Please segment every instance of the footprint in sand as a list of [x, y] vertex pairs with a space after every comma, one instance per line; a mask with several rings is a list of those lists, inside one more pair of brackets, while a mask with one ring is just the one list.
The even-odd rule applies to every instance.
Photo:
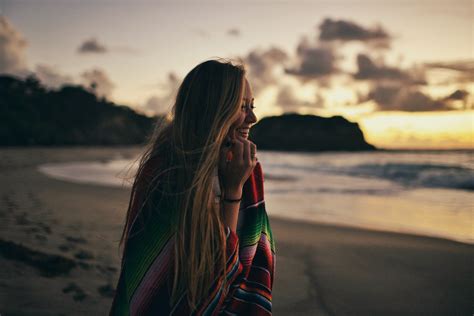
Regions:
[[92, 252], [85, 250], [81, 249], [75, 255], [74, 254], [75, 258], [82, 260], [89, 260], [94, 258], [94, 256]]
[[78, 266], [84, 270], [88, 270], [87, 271], [91, 270], [92, 266], [88, 263], [81, 261], [79, 261], [78, 264]]
[[81, 237], [67, 236], [65, 236], [66, 241], [73, 243], [83, 244], [87, 243], [87, 240]]
[[114, 275], [116, 274], [118, 270], [116, 267], [110, 266], [96, 265], [96, 269], [103, 275], [109, 276]]
[[30, 191], [26, 194], [28, 194], [28, 199], [32, 202], [33, 206], [37, 208], [41, 207], [41, 202], [39, 198], [38, 198], [36, 194], [35, 194], [31, 191]]
[[27, 214], [28, 213], [24, 212], [15, 217], [16, 223], [18, 225], [23, 226], [32, 224], [32, 222], [27, 218]]
[[23, 230], [30, 235], [31, 233], [35, 234], [35, 238], [38, 240], [43, 241], [47, 240], [47, 237], [43, 234], [50, 235], [51, 235], [52, 232], [50, 226], [44, 223], [40, 222], [39, 223], [31, 220], [28, 218], [28, 214], [26, 212], [22, 212], [21, 214], [15, 216], [15, 221], [17, 225], [27, 227]]
[[49, 226], [46, 224], [42, 223], [38, 223], [37, 226], [45, 233], [49, 235], [50, 233], [51, 235], [51, 230], [50, 226]]
[[103, 297], [112, 298], [113, 298], [115, 294], [115, 290], [113, 286], [110, 284], [105, 284], [107, 285], [100, 286], [98, 289], [99, 294]]
[[[62, 244], [58, 247], [62, 252], [65, 252], [76, 249], [78, 244], [86, 244], [87, 240], [81, 237], [67, 236], [67, 235], [63, 237], [66, 241], [66, 243]], [[88, 251], [80, 249], [79, 250], [75, 255], [76, 259], [86, 260], [91, 259], [94, 257], [92, 253]]]
[[48, 238], [46, 238], [48, 237], [40, 234], [36, 234], [35, 237], [37, 240], [42, 242], [47, 241]]
[[4, 196], [3, 194], [3, 201], [6, 205], [6, 207], [7, 211], [12, 212], [19, 208], [18, 207], [18, 206], [10, 196], [5, 194]]
[[74, 247], [69, 246], [71, 245], [62, 244], [58, 246], [58, 249], [62, 251], [62, 252], [66, 252], [70, 250], [72, 250], [70, 249]]
[[24, 231], [28, 233], [28, 234], [35, 233], [35, 234], [40, 232], [40, 229], [37, 227], [29, 227], [24, 230]]
[[87, 295], [83, 289], [79, 287], [76, 283], [72, 282], [70, 283], [69, 283], [67, 287], [63, 288], [62, 291], [63, 293], [68, 294], [70, 293], [73, 294], [73, 299], [76, 301], [83, 301], [87, 296]]

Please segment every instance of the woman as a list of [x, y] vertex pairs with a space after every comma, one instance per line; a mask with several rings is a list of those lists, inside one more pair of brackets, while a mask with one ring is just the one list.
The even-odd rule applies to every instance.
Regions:
[[263, 198], [263, 178], [260, 164], [257, 160], [255, 144], [248, 140], [249, 129], [256, 121], [251, 90], [243, 67], [224, 61], [210, 60], [196, 66], [184, 79], [178, 91], [171, 119], [161, 121], [140, 163], [133, 186], [121, 243], [124, 247], [120, 277], [110, 315], [213, 315], [224, 313], [243, 315], [270, 315], [274, 267], [274, 244]]

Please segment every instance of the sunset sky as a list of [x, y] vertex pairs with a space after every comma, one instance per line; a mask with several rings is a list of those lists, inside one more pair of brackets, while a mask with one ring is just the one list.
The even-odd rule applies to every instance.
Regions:
[[34, 72], [43, 83], [53, 88], [69, 83], [89, 85], [92, 80], [98, 84], [97, 92], [113, 101], [150, 114], [166, 111], [171, 106], [172, 97], [185, 74], [197, 64], [212, 57], [239, 58], [245, 62], [255, 97], [256, 113], [259, 118], [289, 112], [309, 113], [324, 116], [341, 115], [360, 124], [368, 141], [382, 148], [474, 148], [474, 14], [472, 0], [418, 1], [359, 1], [351, 0], [313, 1], [283, 1], [263, 0], [241, 1], [145, 1], [127, 0], [113, 1], [71, 0], [0, 0], [0, 72], [23, 76]]

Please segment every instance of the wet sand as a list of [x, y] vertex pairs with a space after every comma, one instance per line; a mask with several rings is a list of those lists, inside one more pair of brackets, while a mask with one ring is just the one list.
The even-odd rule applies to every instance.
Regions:
[[[70, 183], [50, 178], [37, 171], [37, 165], [44, 163], [75, 161], [91, 161], [135, 157], [140, 148], [120, 148], [0, 149], [0, 277], [0, 315], [103, 315], [107, 313], [118, 274], [120, 257], [117, 246], [129, 192], [128, 188], [114, 188], [102, 186]], [[276, 272], [273, 296], [274, 315], [471, 315], [473, 246], [448, 240], [286, 220], [270, 217], [277, 248]]]

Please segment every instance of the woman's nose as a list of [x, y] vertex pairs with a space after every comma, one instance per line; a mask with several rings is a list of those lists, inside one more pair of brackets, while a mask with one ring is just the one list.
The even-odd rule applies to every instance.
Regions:
[[249, 109], [246, 115], [245, 121], [248, 123], [253, 123], [257, 122], [257, 118], [255, 114], [252, 109]]

